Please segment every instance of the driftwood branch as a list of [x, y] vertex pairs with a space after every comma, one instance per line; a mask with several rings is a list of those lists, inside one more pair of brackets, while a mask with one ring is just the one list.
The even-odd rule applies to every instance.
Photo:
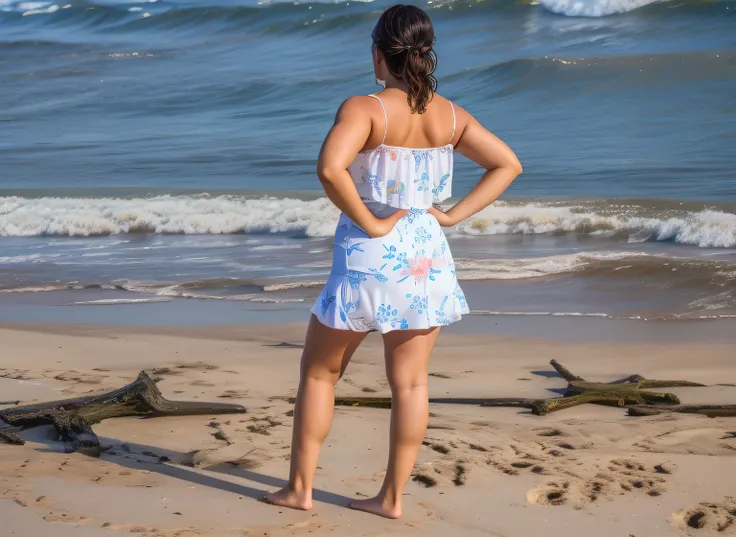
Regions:
[[[365, 397], [335, 397], [335, 404], [338, 406], [348, 406], [390, 409], [391, 407], [391, 398]], [[291, 402], [296, 400], [290, 400]]]
[[[593, 404], [628, 407], [631, 416], [650, 415], [668, 411], [700, 413], [711, 416], [736, 416], [736, 405], [681, 405], [678, 397], [671, 393], [646, 391], [645, 388], [688, 387], [701, 387], [705, 385], [685, 380], [657, 380], [647, 379], [639, 375], [633, 375], [611, 383], [590, 382], [574, 374], [556, 360], [552, 360], [549, 364], [569, 383], [563, 397], [548, 399], [507, 398], [430, 398], [430, 403], [439, 404], [467, 404], [488, 407], [518, 407], [530, 409], [533, 414], [542, 415], [584, 404]], [[391, 408], [391, 398], [369, 397], [337, 397], [335, 401], [337, 405], [382, 408]]]
[[629, 416], [648, 416], [655, 415], [667, 412], [686, 413], [692, 413], [704, 415], [710, 417], [736, 417], [736, 405], [677, 405], [668, 407], [646, 406], [633, 406], [628, 409]]
[[24, 442], [16, 433], [22, 430], [18, 427], [13, 427], [6, 423], [0, 421], [0, 442], [3, 442], [16, 445], [22, 445]]
[[583, 378], [572, 374], [567, 368], [563, 366], [553, 359], [549, 362], [555, 370], [559, 373], [562, 378], [569, 382], [578, 381], [584, 381]]
[[245, 413], [245, 408], [237, 404], [173, 401], [164, 398], [154, 382], [148, 374], [142, 371], [136, 380], [122, 388], [98, 395], [0, 409], [0, 440], [15, 444], [23, 444], [22, 440], [16, 433], [20, 430], [49, 424], [54, 426], [59, 440], [64, 442], [69, 451], [84, 449], [93, 454], [99, 454], [101, 443], [90, 426], [105, 419], [128, 416], [158, 417], [206, 414]]

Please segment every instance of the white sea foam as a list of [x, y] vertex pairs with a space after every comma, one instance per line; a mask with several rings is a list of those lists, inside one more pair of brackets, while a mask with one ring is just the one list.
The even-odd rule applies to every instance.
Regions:
[[339, 211], [326, 199], [308, 201], [275, 198], [249, 199], [233, 196], [159, 196], [150, 198], [128, 199], [102, 198], [47, 198], [29, 199], [17, 197], [0, 197], [0, 236], [26, 236], [49, 235], [84, 236], [141, 232], [197, 234], [262, 233], [298, 232], [310, 236], [328, 236], [333, 233]]
[[664, 0], [540, 0], [539, 3], [548, 10], [554, 13], [568, 16], [579, 17], [599, 17], [632, 11], [648, 5], [660, 2]]
[[43, 285], [31, 286], [8, 288], [4, 289], [0, 289], [0, 293], [24, 293], [47, 292], [64, 290], [71, 288], [67, 285], [61, 284], [50, 284], [48, 285]]
[[29, 255], [10, 256], [6, 256], [0, 257], [0, 264], [27, 263], [38, 263], [51, 260], [60, 257], [60, 254], [27, 254]]
[[169, 302], [173, 299], [160, 297], [160, 298], [124, 299], [105, 299], [74, 302], [67, 305], [116, 305], [137, 304], [148, 303]]
[[[35, 236], [42, 235], [87, 236], [143, 232], [165, 234], [287, 233], [313, 237], [328, 237], [333, 234], [339, 211], [325, 198], [309, 201], [287, 198], [250, 199], [238, 196], [201, 196], [162, 196], [132, 199], [104, 198], [38, 198], [0, 197], [0, 236]], [[448, 235], [538, 234], [576, 232], [602, 238], [614, 234], [627, 233], [632, 242], [649, 240], [668, 241], [708, 248], [723, 248], [736, 247], [736, 214], [712, 210], [682, 213], [676, 216], [639, 216], [643, 213], [619, 211], [616, 215], [600, 214], [589, 208], [538, 203], [512, 203], [498, 202], [448, 232]]]
[[540, 203], [520, 204], [497, 203], [460, 225], [452, 232], [470, 235], [535, 234], [569, 232], [578, 232], [591, 234], [605, 230], [617, 233], [626, 232], [637, 239], [663, 241], [668, 239], [677, 243], [695, 245], [701, 247], [736, 247], [736, 214], [710, 210], [684, 214], [680, 216], [663, 218], [634, 216], [608, 216], [570, 206], [548, 206]]
[[264, 292], [276, 292], [304, 288], [317, 288], [323, 286], [325, 283], [325, 281], [311, 281], [309, 282], [293, 282], [277, 284], [269, 284], [264, 286], [263, 289]]
[[566, 273], [581, 270], [593, 263], [600, 261], [612, 261], [634, 257], [649, 257], [649, 254], [629, 252], [592, 252], [588, 253], [565, 254], [534, 258], [512, 259], [471, 260], [455, 259], [458, 280], [482, 280], [486, 279], [503, 280], [510, 280], [534, 278]]
[[58, 5], [51, 5], [47, 7], [41, 7], [48, 4], [44, 2], [28, 2], [30, 3], [19, 4], [19, 9], [25, 9], [22, 14], [23, 16], [27, 16], [45, 14], [50, 14], [55, 12], [60, 9]]

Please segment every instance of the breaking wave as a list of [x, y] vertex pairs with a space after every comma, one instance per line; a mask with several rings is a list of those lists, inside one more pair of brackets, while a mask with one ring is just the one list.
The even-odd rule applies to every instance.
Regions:
[[[268, 197], [256, 199], [231, 195], [223, 196], [191, 195], [181, 196], [166, 195], [144, 198], [36, 198], [8, 197], [0, 198], [0, 236], [28, 237], [33, 236], [92, 236], [139, 233], [174, 234], [288, 234], [299, 237], [328, 237], [333, 234], [339, 211], [325, 198], [308, 201], [298, 199]], [[617, 202], [602, 200], [596, 205], [580, 202], [531, 203], [499, 202], [447, 232], [449, 236], [458, 235], [548, 234], [579, 233], [595, 237], [626, 236], [630, 242], [665, 241], [707, 248], [730, 248], [736, 246], [736, 214], [717, 209], [687, 210], [655, 209], [640, 205], [621, 206], [617, 211], [609, 208]]]

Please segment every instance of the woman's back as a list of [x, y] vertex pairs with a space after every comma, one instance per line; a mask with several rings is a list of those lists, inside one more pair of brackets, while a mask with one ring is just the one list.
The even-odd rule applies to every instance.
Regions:
[[454, 159], [452, 141], [455, 136], [456, 122], [454, 106], [446, 99], [436, 96], [428, 104], [423, 114], [412, 113], [407, 104], [405, 93], [398, 91], [386, 91], [378, 95], [371, 95], [364, 105], [371, 117], [371, 132], [363, 151], [358, 153], [348, 169], [362, 200], [369, 203], [374, 212], [381, 211], [386, 206], [398, 209], [427, 209], [451, 196]]
[[443, 147], [454, 142], [456, 122], [454, 107], [450, 101], [436, 94], [431, 98], [424, 113], [413, 113], [407, 103], [406, 93], [388, 88], [366, 103], [366, 107], [369, 111], [372, 125], [371, 132], [363, 150], [375, 149], [380, 145], [413, 149], [423, 149]]

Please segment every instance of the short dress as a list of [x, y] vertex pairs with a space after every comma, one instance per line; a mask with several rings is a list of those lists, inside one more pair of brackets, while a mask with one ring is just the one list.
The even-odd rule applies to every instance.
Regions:
[[[401, 208], [409, 211], [386, 236], [373, 239], [344, 213], [340, 215], [334, 239], [333, 262], [328, 280], [311, 311], [321, 323], [332, 328], [362, 332], [422, 329], [451, 324], [469, 312], [465, 296], [457, 280], [454, 261], [444, 233], [438, 222], [428, 211], [431, 206], [451, 196], [454, 156], [454, 145], [423, 149], [388, 146], [382, 142], [377, 148], [359, 153], [348, 169], [365, 204], [377, 217], [384, 218]], [[388, 124], [385, 107], [378, 96], [370, 95], [381, 103], [388, 131]], [[452, 140], [455, 130], [455, 116], [453, 107], [453, 123]]]

